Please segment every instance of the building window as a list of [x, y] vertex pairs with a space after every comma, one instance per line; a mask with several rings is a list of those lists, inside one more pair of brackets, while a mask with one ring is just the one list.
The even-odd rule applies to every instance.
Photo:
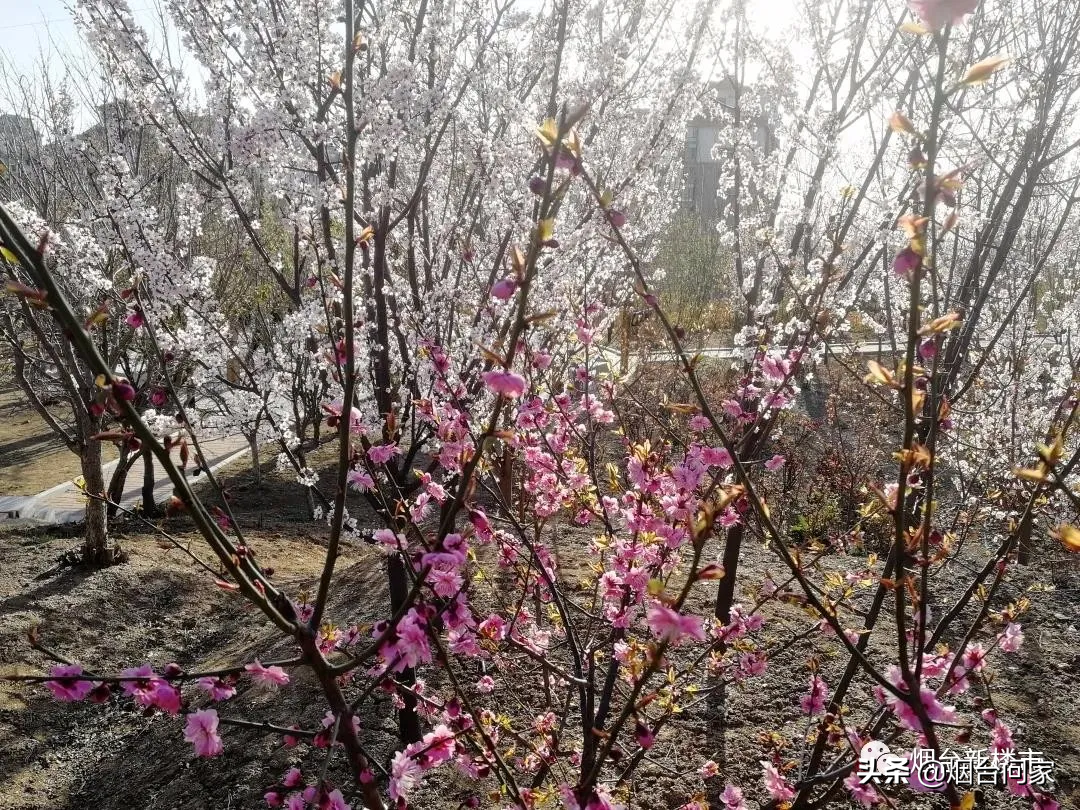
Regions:
[[697, 159], [699, 131], [697, 127], [692, 126], [688, 128], [686, 144], [686, 152], [688, 160], [695, 163]]

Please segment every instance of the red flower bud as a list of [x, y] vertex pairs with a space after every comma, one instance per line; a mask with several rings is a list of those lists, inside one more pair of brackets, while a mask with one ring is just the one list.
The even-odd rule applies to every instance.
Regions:
[[116, 399], [129, 402], [134, 400], [136, 396], [136, 389], [128, 382], [124, 380], [116, 381], [112, 386], [112, 393]]

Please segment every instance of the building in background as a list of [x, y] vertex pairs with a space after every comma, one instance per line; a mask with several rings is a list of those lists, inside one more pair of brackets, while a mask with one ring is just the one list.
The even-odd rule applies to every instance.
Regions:
[[[685, 211], [697, 214], [703, 229], [712, 229], [722, 222], [730, 221], [736, 201], [732, 192], [721, 188], [721, 177], [730, 171], [730, 157], [714, 151], [721, 132], [728, 126], [736, 106], [736, 85], [729, 80], [716, 83], [712, 88], [715, 94], [711, 109], [707, 109], [704, 115], [688, 122], [683, 162], [684, 180], [682, 207]], [[766, 116], [759, 116], [755, 123], [755, 140], [764, 151], [775, 149], [775, 136]]]

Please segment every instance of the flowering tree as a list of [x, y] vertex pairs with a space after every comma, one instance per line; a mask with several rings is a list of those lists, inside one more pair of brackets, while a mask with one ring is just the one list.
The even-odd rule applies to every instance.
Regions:
[[[70, 338], [128, 435], [152, 450], [224, 573], [198, 558], [217, 585], [251, 602], [294, 648], [293, 657], [202, 672], [144, 666], [109, 675], [32, 638], [58, 665], [40, 680], [62, 700], [107, 700], [119, 689], [141, 706], [185, 717], [184, 735], [201, 757], [222, 753], [228, 725], [258, 728], [300, 748], [301, 767], [267, 780], [266, 804], [290, 808], [407, 805], [452, 767], [472, 781], [466, 806], [604, 808], [624, 805], [632, 780], [684, 711], [803, 653], [809, 677], [793, 693], [793, 728], [766, 729], [760, 761], [765, 791], [776, 805], [815, 807], [841, 792], [863, 807], [894, 800], [869, 782], [872, 753], [979, 738], [997, 758], [1017, 749], [1008, 720], [993, 709], [991, 667], [1021, 646], [1023, 602], [1000, 604], [999, 591], [1035, 515], [1076, 506], [1074, 301], [1047, 294], [1024, 310], [1035, 281], [1004, 270], [1023, 261], [1033, 275], [1076, 250], [1062, 237], [1074, 221], [1069, 116], [1075, 84], [1044, 78], [1075, 75], [1076, 20], [1035, 3], [1036, 27], [1000, 8], [953, 3], [832, 3], [807, 18], [811, 83], [776, 97], [794, 110], [771, 153], [754, 152], [737, 99], [727, 149], [739, 208], [728, 240], [745, 315], [734, 382], [710, 381], [654, 290], [652, 234], [671, 207], [671, 139], [699, 96], [692, 65], [708, 20], [750, 105], [791, 80], [778, 45], [755, 32], [743, 5], [679, 17], [670, 6], [559, 3], [537, 10], [435, 3], [342, 4], [343, 19], [305, 3], [173, 5], [186, 45], [208, 72], [205, 129], [186, 110], [180, 74], [155, 56], [122, 4], [101, 0], [80, 5], [87, 31], [144, 122], [188, 165], [198, 208], [237, 223], [278, 297], [280, 320], [254, 329], [230, 315], [212, 289], [213, 266], [185, 240], [169, 240], [135, 192], [115, 218], [146, 272], [133, 292], [150, 346], [192, 366], [194, 385], [231, 360], [252, 404], [222, 402], [222, 417], [264, 415], [312, 498], [314, 475], [297, 451], [316, 404], [338, 437], [325, 564], [309, 600], [278, 587], [241, 524], [198, 498], [168, 454], [173, 435], [138, 408], [58, 280], [55, 237], [0, 212], [0, 238], [26, 280], [20, 300], [37, 302]], [[888, 539], [885, 556], [865, 556], [845, 543], [797, 543], [781, 499], [793, 473], [815, 462], [804, 443], [792, 443], [798, 389], [848, 330], [854, 312], [896, 345], [896, 360], [852, 373], [892, 427], [877, 438], [893, 464], [866, 482], [867, 500], [837, 533], [854, 540], [872, 524]], [[629, 379], [614, 378], [598, 336], [628, 294], [651, 312], [675, 357], [672, 397], [653, 397], [646, 363]], [[334, 612], [335, 564], [344, 543], [368, 543], [386, 556], [390, 613], [371, 627]], [[309, 670], [321, 717], [239, 717], [240, 678], [264, 687], [292, 687], [295, 669]], [[705, 783], [683, 806], [745, 808], [748, 787], [705, 756], [694, 768]], [[385, 767], [366, 750], [363, 734], [385, 693], [398, 711], [400, 745]], [[942, 792], [953, 807], [974, 805], [964, 786], [917, 770], [905, 789]], [[1014, 433], [987, 426], [975, 404], [1010, 392]], [[1008, 789], [1042, 809], [1056, 807], [1045, 784], [1010, 781]], [[1004, 40], [1029, 87], [1013, 89], [995, 53]], [[770, 575], [749, 579], [750, 539], [768, 546]], [[865, 119], [872, 150], [842, 150], [841, 135]], [[976, 530], [998, 539], [991, 551], [970, 553], [962, 538]], [[1066, 348], [1020, 362], [1020, 352], [1038, 338]], [[1055, 523], [1054, 536], [1074, 551], [1080, 543], [1072, 520]], [[1007, 101], [1016, 127], [1001, 144], [997, 106]], [[761, 631], [779, 616], [796, 625], [781, 642]], [[744, 82], [745, 66], [757, 63], [762, 87]], [[1005, 497], [992, 486], [1005, 479], [1024, 482]], [[685, 53], [669, 44], [688, 23]]]
[[[19, 162], [4, 180], [4, 195], [19, 202], [10, 209], [23, 229], [49, 238], [50, 260], [67, 269], [62, 288], [84, 318], [84, 325], [97, 330], [98, 345], [111, 368], [129, 382], [130, 394], [142, 408], [163, 405], [162, 365], [146, 343], [140, 329], [144, 314], [131, 299], [140, 261], [124, 241], [117, 214], [127, 203], [122, 187], [139, 188], [139, 198], [171, 214], [176, 173], [175, 164], [156, 153], [151, 138], [124, 118], [123, 107], [104, 92], [95, 105], [93, 124], [77, 136], [74, 131], [75, 102], [65, 90], [50, 83], [38, 88], [8, 85], [12, 104], [33, 126], [11, 134], [3, 150]], [[43, 310], [42, 301], [26, 291], [29, 280], [9, 251], [2, 262], [6, 286], [18, 295], [6, 297], [0, 321], [0, 333], [13, 361], [14, 377], [29, 404], [62, 442], [80, 456], [82, 486], [96, 497], [88, 497], [82, 561], [89, 565], [110, 564], [118, 551], [108, 543], [106, 493], [117, 499], [130, 466], [140, 455], [138, 441], [108, 434], [114, 416], [94, 385], [95, 375], [72, 350], [66, 335]], [[114, 438], [121, 458], [110, 483], [103, 481], [102, 446]], [[153, 512], [153, 468], [147, 464], [151, 486], [144, 504], [146, 513]]]

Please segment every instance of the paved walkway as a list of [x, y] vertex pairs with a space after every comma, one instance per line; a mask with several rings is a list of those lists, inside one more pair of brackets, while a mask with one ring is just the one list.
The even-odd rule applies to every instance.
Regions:
[[[0, 496], [0, 522], [17, 519], [49, 524], [67, 523], [81, 521], [85, 512], [85, 497], [70, 480], [32, 496]], [[249, 445], [245, 438], [237, 436], [202, 441], [200, 445], [209, 468], [214, 471], [249, 452]], [[142, 461], [137, 461], [129, 471], [120, 503], [125, 508], [132, 508], [142, 501]], [[154, 464], [157, 477], [155, 484], [155, 500], [161, 504], [171, 496], [173, 489], [172, 482], [158, 464]], [[108, 482], [118, 462], [114, 460], [103, 467], [104, 479]], [[203, 476], [192, 477], [193, 468], [189, 462], [187, 474], [192, 480], [197, 481]], [[174, 458], [179, 454], [174, 448]]]
[[[890, 355], [892, 351], [891, 343], [881, 340], [855, 343], [844, 343], [830, 344], [830, 351], [842, 357], [852, 354], [859, 355]], [[684, 347], [688, 357], [699, 355], [704, 358], [722, 360], [734, 360], [743, 358], [745, 349], [728, 347], [710, 347], [702, 348]], [[670, 362], [678, 358], [673, 350], [655, 350], [643, 356], [640, 352], [631, 352], [628, 358], [628, 373], [632, 373], [640, 363], [650, 364]], [[597, 349], [603, 363], [611, 369], [618, 369], [621, 362], [620, 352], [617, 348], [597, 345]]]

